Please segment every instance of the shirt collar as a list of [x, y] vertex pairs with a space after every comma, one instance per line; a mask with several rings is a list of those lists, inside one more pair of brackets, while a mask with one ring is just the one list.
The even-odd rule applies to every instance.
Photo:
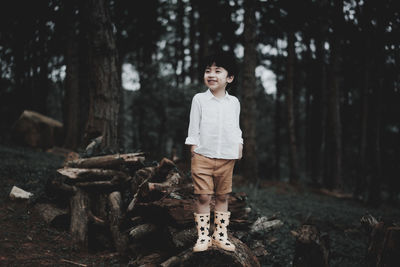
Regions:
[[216, 98], [218, 100], [230, 100], [230, 96], [229, 94], [225, 89], [225, 96], [220, 99], [214, 96], [209, 88], [206, 92], [207, 98], [209, 99]]

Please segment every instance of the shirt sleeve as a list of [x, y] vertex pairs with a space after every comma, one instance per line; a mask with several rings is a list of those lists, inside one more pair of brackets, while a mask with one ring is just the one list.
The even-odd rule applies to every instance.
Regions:
[[241, 107], [240, 106], [240, 102], [238, 101], [237, 100], [236, 116], [237, 120], [235, 121], [237, 121], [236, 130], [236, 134], [238, 138], [239, 143], [243, 144], [242, 132], [240, 128], [240, 111]]
[[185, 141], [185, 144], [190, 145], [199, 145], [200, 129], [201, 109], [200, 104], [196, 96], [194, 96], [192, 100], [192, 103], [190, 113], [190, 118], [188, 130], [188, 135]]

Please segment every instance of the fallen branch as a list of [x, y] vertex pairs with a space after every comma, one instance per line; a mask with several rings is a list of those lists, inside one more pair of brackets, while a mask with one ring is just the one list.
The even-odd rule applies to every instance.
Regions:
[[85, 267], [88, 265], [84, 264], [79, 263], [64, 259], [61, 259], [62, 262], [64, 262], [79, 266]]

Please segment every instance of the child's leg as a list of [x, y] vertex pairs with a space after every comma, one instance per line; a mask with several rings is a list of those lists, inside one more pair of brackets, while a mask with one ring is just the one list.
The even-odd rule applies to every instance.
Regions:
[[215, 209], [216, 211], [220, 211], [224, 212], [228, 211], [228, 204], [229, 194], [224, 194], [220, 195], [216, 195], [215, 200]]
[[202, 251], [207, 250], [210, 245], [211, 247], [211, 239], [209, 235], [210, 221], [210, 209], [211, 195], [205, 194], [198, 194], [195, 203], [195, 211], [194, 215], [195, 223], [197, 230], [198, 234], [198, 238], [193, 248], [193, 252], [198, 252]]
[[196, 212], [197, 213], [201, 214], [210, 213], [210, 209], [211, 195], [207, 194], [198, 194], [195, 202], [195, 206], [194, 209]]
[[214, 187], [212, 177], [212, 168], [213, 170], [212, 160], [196, 153], [194, 153], [191, 162], [191, 168], [194, 188], [194, 192], [196, 196], [196, 199], [194, 205], [194, 215], [195, 223], [197, 230], [198, 234], [198, 238], [193, 248], [193, 251], [196, 252], [207, 250], [210, 245], [211, 247], [211, 239], [209, 235], [210, 219], [210, 208], [211, 196], [214, 192], [213, 189]]
[[229, 241], [227, 228], [229, 224], [231, 214], [228, 210], [229, 193], [232, 192], [232, 177], [235, 160], [219, 160], [220, 164], [217, 169], [215, 173], [215, 177], [214, 182], [216, 186], [215, 190], [216, 192], [216, 197], [214, 217], [214, 224], [215, 226], [213, 236], [213, 243], [217, 246], [223, 249], [230, 251], [234, 251], [235, 247], [233, 243]]

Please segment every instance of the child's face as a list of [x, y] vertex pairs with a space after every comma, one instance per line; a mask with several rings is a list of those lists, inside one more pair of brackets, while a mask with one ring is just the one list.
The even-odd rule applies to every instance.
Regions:
[[204, 74], [204, 81], [205, 85], [213, 91], [224, 90], [227, 84], [232, 82], [234, 78], [233, 76], [228, 76], [228, 74], [227, 70], [222, 67], [219, 67], [214, 64], [211, 66], [206, 68]]

